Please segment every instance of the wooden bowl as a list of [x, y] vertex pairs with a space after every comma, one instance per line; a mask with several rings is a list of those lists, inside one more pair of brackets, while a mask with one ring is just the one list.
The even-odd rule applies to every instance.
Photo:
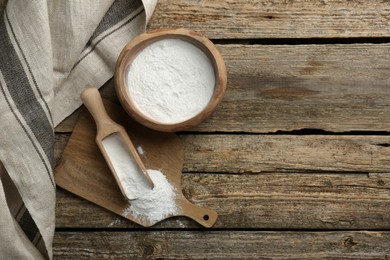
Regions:
[[[163, 29], [142, 34], [127, 44], [121, 52], [116, 65], [115, 76], [115, 81], [116, 93], [124, 109], [130, 116], [143, 125], [155, 130], [167, 132], [173, 132], [185, 130], [195, 126], [202, 122], [212, 114], [221, 100], [226, 88], [227, 81], [227, 77], [225, 64], [221, 55], [212, 42], [200, 34], [195, 32], [183, 29]], [[215, 84], [213, 94], [208, 104], [200, 113], [189, 119], [181, 122], [169, 124], [157, 121], [145, 115], [140, 111], [136, 107], [132, 101], [128, 90], [126, 77], [129, 67], [139, 52], [149, 45], [157, 41], [168, 38], [179, 39], [189, 42], [196, 46], [204, 52], [209, 59], [214, 69], [215, 75]]]

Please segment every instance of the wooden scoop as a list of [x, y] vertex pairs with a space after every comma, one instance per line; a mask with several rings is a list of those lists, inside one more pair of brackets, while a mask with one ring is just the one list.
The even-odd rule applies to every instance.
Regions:
[[122, 193], [127, 199], [132, 200], [139, 198], [146, 190], [154, 188], [154, 184], [149, 175], [144, 165], [126, 131], [124, 127], [114, 122], [108, 115], [104, 107], [99, 91], [95, 88], [87, 88], [81, 95], [81, 99], [91, 114], [95, 121], [97, 129], [96, 142], [106, 161]]

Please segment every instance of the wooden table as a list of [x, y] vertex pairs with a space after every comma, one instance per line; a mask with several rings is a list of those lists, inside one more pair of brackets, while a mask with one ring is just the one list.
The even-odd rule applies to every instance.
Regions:
[[[390, 2], [383, 0], [360, 1], [356, 0], [327, 0], [321, 1], [301, 0], [227, 1], [161, 0], [147, 30], [166, 27], [182, 27], [203, 33], [217, 45], [225, 60], [228, 72], [228, 88], [223, 101], [211, 119], [189, 132], [178, 133], [185, 145], [185, 163], [183, 171], [183, 189], [187, 198], [195, 204], [217, 210], [219, 217], [213, 229], [205, 229], [185, 218], [175, 218], [162, 222], [151, 228], [143, 228], [133, 223], [59, 188], [54, 253], [57, 259], [257, 259], [265, 258], [296, 259], [330, 258], [345, 259], [390, 259]], [[56, 154], [58, 159], [70, 136], [79, 112], [77, 112], [56, 128]], [[100, 92], [108, 99], [116, 101], [113, 84], [110, 80]]]

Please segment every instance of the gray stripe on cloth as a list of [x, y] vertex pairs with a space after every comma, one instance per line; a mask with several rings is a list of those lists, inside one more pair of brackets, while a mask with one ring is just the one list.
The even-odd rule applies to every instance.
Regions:
[[[19, 118], [18, 120], [31, 141], [46, 167], [47, 168], [54, 169], [54, 151], [53, 147], [54, 141], [54, 134], [53, 129], [42, 107], [36, 98], [22, 65], [12, 44], [6, 27], [4, 13], [0, 17], [0, 44], [5, 51], [0, 52], [0, 68], [7, 88], [16, 107], [35, 136], [43, 150], [47, 158], [50, 163], [50, 167], [46, 165], [45, 161], [36, 146], [33, 140], [26, 130]], [[54, 183], [51, 176], [49, 177], [54, 185]], [[49, 169], [49, 176], [51, 174]], [[4, 90], [4, 96], [6, 96]]]
[[44, 257], [46, 259], [50, 259], [50, 256], [49, 258], [47, 250], [45, 244], [45, 243], [41, 234], [40, 234], [38, 238], [37, 237], [37, 242], [34, 244], [36, 247], [41, 253]]
[[[90, 54], [94, 51], [97, 45], [107, 37], [114, 33], [131, 22], [135, 19], [140, 15], [146, 11], [143, 9], [137, 13], [133, 16], [128, 19], [127, 21], [117, 28], [116, 28], [111, 31], [110, 31], [95, 43], [93, 45], [92, 43], [93, 39], [94, 39], [99, 35], [94, 33], [91, 38], [88, 42], [86, 48], [92, 48], [85, 54], [76, 62], [71, 70], [71, 71], [83, 60]], [[111, 27], [115, 25], [114, 22], [118, 23], [122, 20], [111, 20], [112, 24], [110, 24]], [[110, 27], [109, 27], [105, 29], [110, 29]], [[136, 10], [135, 8], [132, 12]], [[128, 16], [128, 12], [127, 15], [125, 16]], [[95, 38], [94, 36], [95, 34]]]
[[19, 193], [17, 188], [8, 173], [0, 162], [0, 167], [2, 167], [0, 170], [1, 173], [0, 180], [2, 182], [6, 197], [6, 201], [13, 219], [14, 218], [28, 238], [34, 245], [38, 245], [41, 235], [38, 228], [35, 223], [27, 209]]
[[31, 242], [34, 246], [36, 246], [40, 253], [47, 259], [49, 258], [47, 254], [47, 251], [41, 234], [37, 226], [28, 210], [25, 206], [24, 203], [19, 211], [23, 212], [20, 217], [18, 215], [16, 219], [20, 227], [25, 234], [26, 236]]
[[28, 69], [29, 74], [30, 74], [35, 87], [48, 112], [50, 117], [51, 122], [53, 125], [53, 120], [51, 112], [48, 105], [46, 101], [43, 97], [41, 90], [39, 88], [34, 75], [33, 74], [30, 65], [27, 60], [23, 51], [17, 39], [12, 25], [9, 19], [8, 14], [5, 9], [5, 16], [7, 20], [7, 22], [10, 28], [11, 32], [19, 50], [22, 55], [24, 62], [25, 62]]
[[101, 34], [109, 29], [124, 19], [130, 14], [140, 7], [142, 6], [142, 1], [138, 0], [132, 0], [134, 1], [126, 0], [116, 0], [111, 6], [101, 21], [92, 35], [87, 45], [90, 45], [93, 40]]
[[[28, 138], [32, 144], [46, 170], [47, 173], [54, 188], [55, 188], [55, 183], [52, 176], [50, 168], [45, 162], [43, 156], [39, 150], [36, 144], [32, 138], [32, 137], [24, 125], [21, 121], [21, 120], [16, 113], [12, 107], [10, 103], [10, 101], [7, 96], [4, 88], [2, 83], [0, 81], [0, 88], [3, 95], [9, 108], [12, 112], [19, 124], [22, 128]], [[0, 24], [0, 31], [1, 29], [1, 22]], [[1, 32], [0, 34], [1, 36]], [[1, 39], [0, 41], [1, 43]]]
[[18, 222], [21, 228], [26, 235], [29, 240], [30, 240], [35, 246], [38, 241], [40, 234], [39, 230], [31, 216], [27, 209], [26, 209], [24, 205], [23, 204], [24, 209], [25, 209], [20, 219]]

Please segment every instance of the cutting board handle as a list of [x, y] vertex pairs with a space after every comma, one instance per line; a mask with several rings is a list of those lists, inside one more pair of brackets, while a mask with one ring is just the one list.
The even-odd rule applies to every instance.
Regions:
[[91, 87], [84, 90], [81, 94], [81, 99], [93, 117], [96, 124], [98, 134], [101, 130], [102, 130], [109, 126], [117, 125], [108, 115], [103, 104], [101, 96], [99, 92], [96, 88]]
[[182, 214], [180, 215], [188, 217], [194, 220], [205, 227], [212, 227], [215, 223], [217, 219], [218, 215], [216, 211], [207, 208], [203, 208], [193, 204], [190, 202], [186, 200], [181, 200], [180, 205], [181, 203], [182, 209]]

